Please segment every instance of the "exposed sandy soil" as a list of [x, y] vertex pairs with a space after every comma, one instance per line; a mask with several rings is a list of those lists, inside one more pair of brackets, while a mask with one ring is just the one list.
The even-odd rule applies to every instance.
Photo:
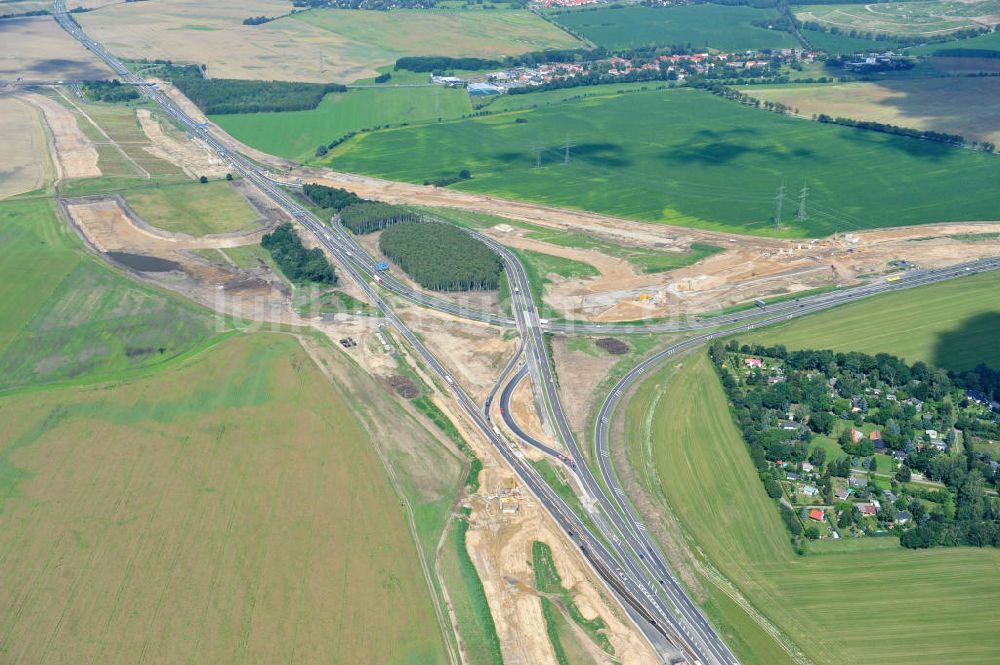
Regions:
[[546, 444], [558, 449], [562, 447], [541, 422], [535, 403], [530, 376], [522, 380], [511, 396], [510, 404], [511, 415], [515, 421], [525, 432]]
[[103, 79], [114, 75], [109, 69], [67, 33], [49, 16], [0, 20], [0, 80], [12, 80], [22, 78], [26, 81], [86, 80]]
[[79, 127], [76, 118], [70, 110], [50, 98], [34, 93], [27, 93], [21, 97], [41, 110], [52, 138], [54, 153], [53, 160], [57, 165], [58, 179], [65, 179], [101, 176], [101, 172], [98, 166], [98, 154], [95, 146]]
[[553, 357], [559, 382], [559, 390], [567, 417], [574, 431], [579, 432], [586, 430], [587, 421], [591, 414], [591, 404], [595, 387], [620, 358], [603, 353], [592, 355], [579, 351], [569, 351], [567, 347], [567, 338], [562, 335], [557, 335], [552, 338]]
[[34, 108], [16, 97], [8, 96], [0, 96], [0, 152], [3, 156], [3, 160], [0, 164], [0, 199], [39, 188], [45, 183], [48, 147], [40, 116]]
[[146, 225], [129, 212], [120, 198], [99, 198], [64, 202], [63, 206], [75, 228], [96, 252], [124, 252], [157, 257], [177, 262], [178, 269], [165, 272], [132, 272], [135, 276], [164, 286], [217, 311], [254, 320], [275, 323], [308, 324], [290, 309], [290, 295], [280, 279], [263, 266], [248, 271], [213, 263], [194, 254], [189, 250], [232, 247], [258, 242], [263, 230], [222, 236], [193, 238], [179, 234], [167, 234]]
[[418, 307], [409, 307], [398, 310], [400, 317], [434, 349], [437, 356], [448, 368], [455, 380], [463, 386], [477, 402], [482, 402], [494, 384], [499, 374], [510, 358], [516, 346], [516, 339], [503, 340], [503, 330], [488, 325], [456, 319], [449, 316]]
[[593, 572], [574, 548], [566, 545], [560, 533], [533, 500], [523, 495], [518, 513], [502, 515], [497, 494], [518, 487], [511, 473], [496, 467], [487, 467], [481, 476], [482, 486], [480, 497], [473, 501], [467, 544], [484, 586], [496, 623], [505, 662], [514, 665], [556, 664], [555, 656], [547, 638], [531, 565], [533, 541], [538, 540], [549, 544], [564, 587], [572, 590], [575, 601], [586, 618], [600, 616], [609, 625], [608, 636], [621, 663], [657, 663], [658, 659], [618, 606], [604, 594]]
[[190, 137], [185, 140], [179, 140], [166, 133], [157, 118], [147, 109], [137, 109], [137, 115], [142, 129], [153, 145], [144, 149], [152, 155], [170, 162], [181, 168], [189, 176], [194, 180], [203, 175], [211, 178], [221, 178], [230, 172], [228, 165], [205, 145]]

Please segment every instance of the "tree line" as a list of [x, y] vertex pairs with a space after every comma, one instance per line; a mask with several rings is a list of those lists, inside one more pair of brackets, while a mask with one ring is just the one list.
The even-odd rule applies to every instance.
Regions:
[[110, 102], [108, 103], [131, 101], [139, 98], [140, 94], [133, 85], [124, 84], [117, 80], [95, 80], [85, 82], [82, 87], [84, 94], [90, 99], [95, 101]]
[[381, 252], [400, 266], [403, 271], [425, 288], [441, 291], [498, 290], [502, 266], [499, 256], [479, 241], [457, 227], [445, 224], [429, 222], [414, 222], [389, 226], [379, 238], [379, 247]]
[[469, 57], [427, 56], [408, 56], [396, 59], [395, 70], [407, 70], [417, 72], [440, 72], [453, 69], [470, 70], [474, 71], [536, 65], [557, 62], [573, 62], [599, 60], [610, 56], [611, 52], [602, 46], [597, 48], [557, 49], [530, 52], [517, 56], [511, 56], [500, 59], [488, 59]]
[[420, 216], [405, 208], [383, 202], [369, 201], [362, 201], [345, 207], [340, 210], [340, 219], [344, 226], [356, 234], [365, 234], [384, 229], [393, 224], [419, 221]]
[[922, 130], [897, 126], [892, 124], [838, 117], [834, 118], [826, 114], [820, 114], [815, 118], [819, 123], [835, 124], [843, 126], [918, 139], [955, 146], [966, 146], [986, 152], [992, 152], [996, 149], [993, 143], [986, 141], [968, 141], [964, 136], [931, 130]]
[[249, 113], [306, 110], [314, 109], [326, 94], [334, 92], [346, 92], [346, 86], [334, 83], [324, 84], [276, 81], [260, 81], [233, 79], [205, 79], [199, 66], [164, 65], [155, 69], [155, 74], [172, 82], [206, 114]]
[[268, 250], [275, 262], [289, 280], [299, 284], [310, 282], [332, 285], [337, 284], [337, 276], [320, 248], [305, 249], [291, 223], [283, 223], [272, 232], [262, 237], [261, 246]]

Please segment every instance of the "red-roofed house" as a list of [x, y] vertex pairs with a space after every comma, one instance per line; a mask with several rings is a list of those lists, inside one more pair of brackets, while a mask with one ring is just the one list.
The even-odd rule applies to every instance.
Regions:
[[811, 509], [808, 515], [810, 519], [817, 521], [823, 521], [825, 517], [824, 511], [817, 509]]
[[867, 516], [875, 516], [877, 513], [876, 507], [874, 505], [865, 503], [867, 504], [860, 504], [857, 506], [862, 515]]
[[856, 428], [852, 427], [850, 432], [852, 443], [858, 443], [865, 437], [862, 431]]
[[744, 363], [747, 367], [756, 368], [763, 368], [763, 360], [756, 358], [744, 358]]

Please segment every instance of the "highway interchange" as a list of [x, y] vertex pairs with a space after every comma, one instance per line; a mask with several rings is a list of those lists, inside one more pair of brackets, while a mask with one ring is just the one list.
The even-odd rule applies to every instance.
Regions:
[[[332, 255], [408, 345], [452, 394], [466, 417], [479, 430], [591, 564], [665, 662], [735, 665], [738, 661], [681, 586], [619, 484], [610, 459], [610, 422], [616, 407], [631, 385], [664, 359], [719, 337], [794, 318], [882, 292], [892, 291], [1000, 267], [1000, 259], [989, 259], [944, 269], [906, 273], [896, 282], [876, 283], [767, 306], [765, 310], [748, 310], [711, 318], [663, 322], [640, 326], [542, 322], [532, 296], [527, 274], [515, 254], [491, 238], [470, 231], [501, 256], [511, 290], [512, 318], [472, 309], [417, 291], [375, 268], [375, 262], [335, 220], [328, 225], [305, 208], [276, 181], [245, 156], [233, 150], [178, 107], [168, 96], [129, 70], [98, 43], [87, 37], [65, 9], [65, 0], [53, 0], [53, 17], [64, 29], [189, 132], [231, 163], [232, 168], [295, 218]], [[593, 455], [600, 478], [594, 474], [566, 418], [543, 336], [544, 332], [629, 333], [707, 331], [666, 348], [642, 362], [618, 382], [603, 403], [595, 423]], [[516, 327], [521, 339], [519, 350], [505, 368], [483, 407], [478, 405], [384, 300], [380, 288], [414, 303], [458, 317], [499, 326]], [[559, 461], [577, 479], [590, 519], [587, 525], [527, 461], [519, 445], [509, 440], [491, 416], [493, 403], [498, 393], [504, 424], [520, 442], [537, 448]], [[551, 423], [565, 453], [526, 434], [512, 418], [508, 402], [515, 386], [530, 375], [541, 417]]]

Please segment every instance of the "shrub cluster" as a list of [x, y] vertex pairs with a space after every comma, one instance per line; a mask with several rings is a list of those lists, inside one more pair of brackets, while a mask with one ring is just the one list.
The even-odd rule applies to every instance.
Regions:
[[344, 189], [315, 184], [306, 184], [303, 188], [304, 194], [316, 205], [325, 209], [332, 209], [339, 211], [348, 206], [366, 201], [352, 192]]
[[110, 102], [123, 102], [138, 99], [141, 94], [131, 85], [124, 84], [117, 80], [96, 80], [94, 81], [88, 81], [83, 84], [83, 92], [90, 99], [95, 101]]
[[379, 239], [379, 246], [382, 253], [394, 261], [412, 278], [425, 288], [442, 291], [485, 290], [498, 289], [502, 266], [500, 258], [486, 246], [462, 230], [449, 225], [430, 222], [415, 222], [388, 227]]
[[312, 282], [333, 285], [337, 284], [337, 277], [322, 251], [318, 248], [306, 250], [291, 223], [284, 223], [276, 228], [273, 232], [262, 237], [261, 246], [268, 250], [275, 262], [286, 276], [292, 281], [298, 283]]
[[364, 201], [350, 205], [340, 210], [340, 215], [343, 225], [356, 234], [365, 234], [384, 229], [390, 225], [405, 222], [415, 222], [419, 220], [419, 216], [405, 208], [381, 202], [369, 201]]

